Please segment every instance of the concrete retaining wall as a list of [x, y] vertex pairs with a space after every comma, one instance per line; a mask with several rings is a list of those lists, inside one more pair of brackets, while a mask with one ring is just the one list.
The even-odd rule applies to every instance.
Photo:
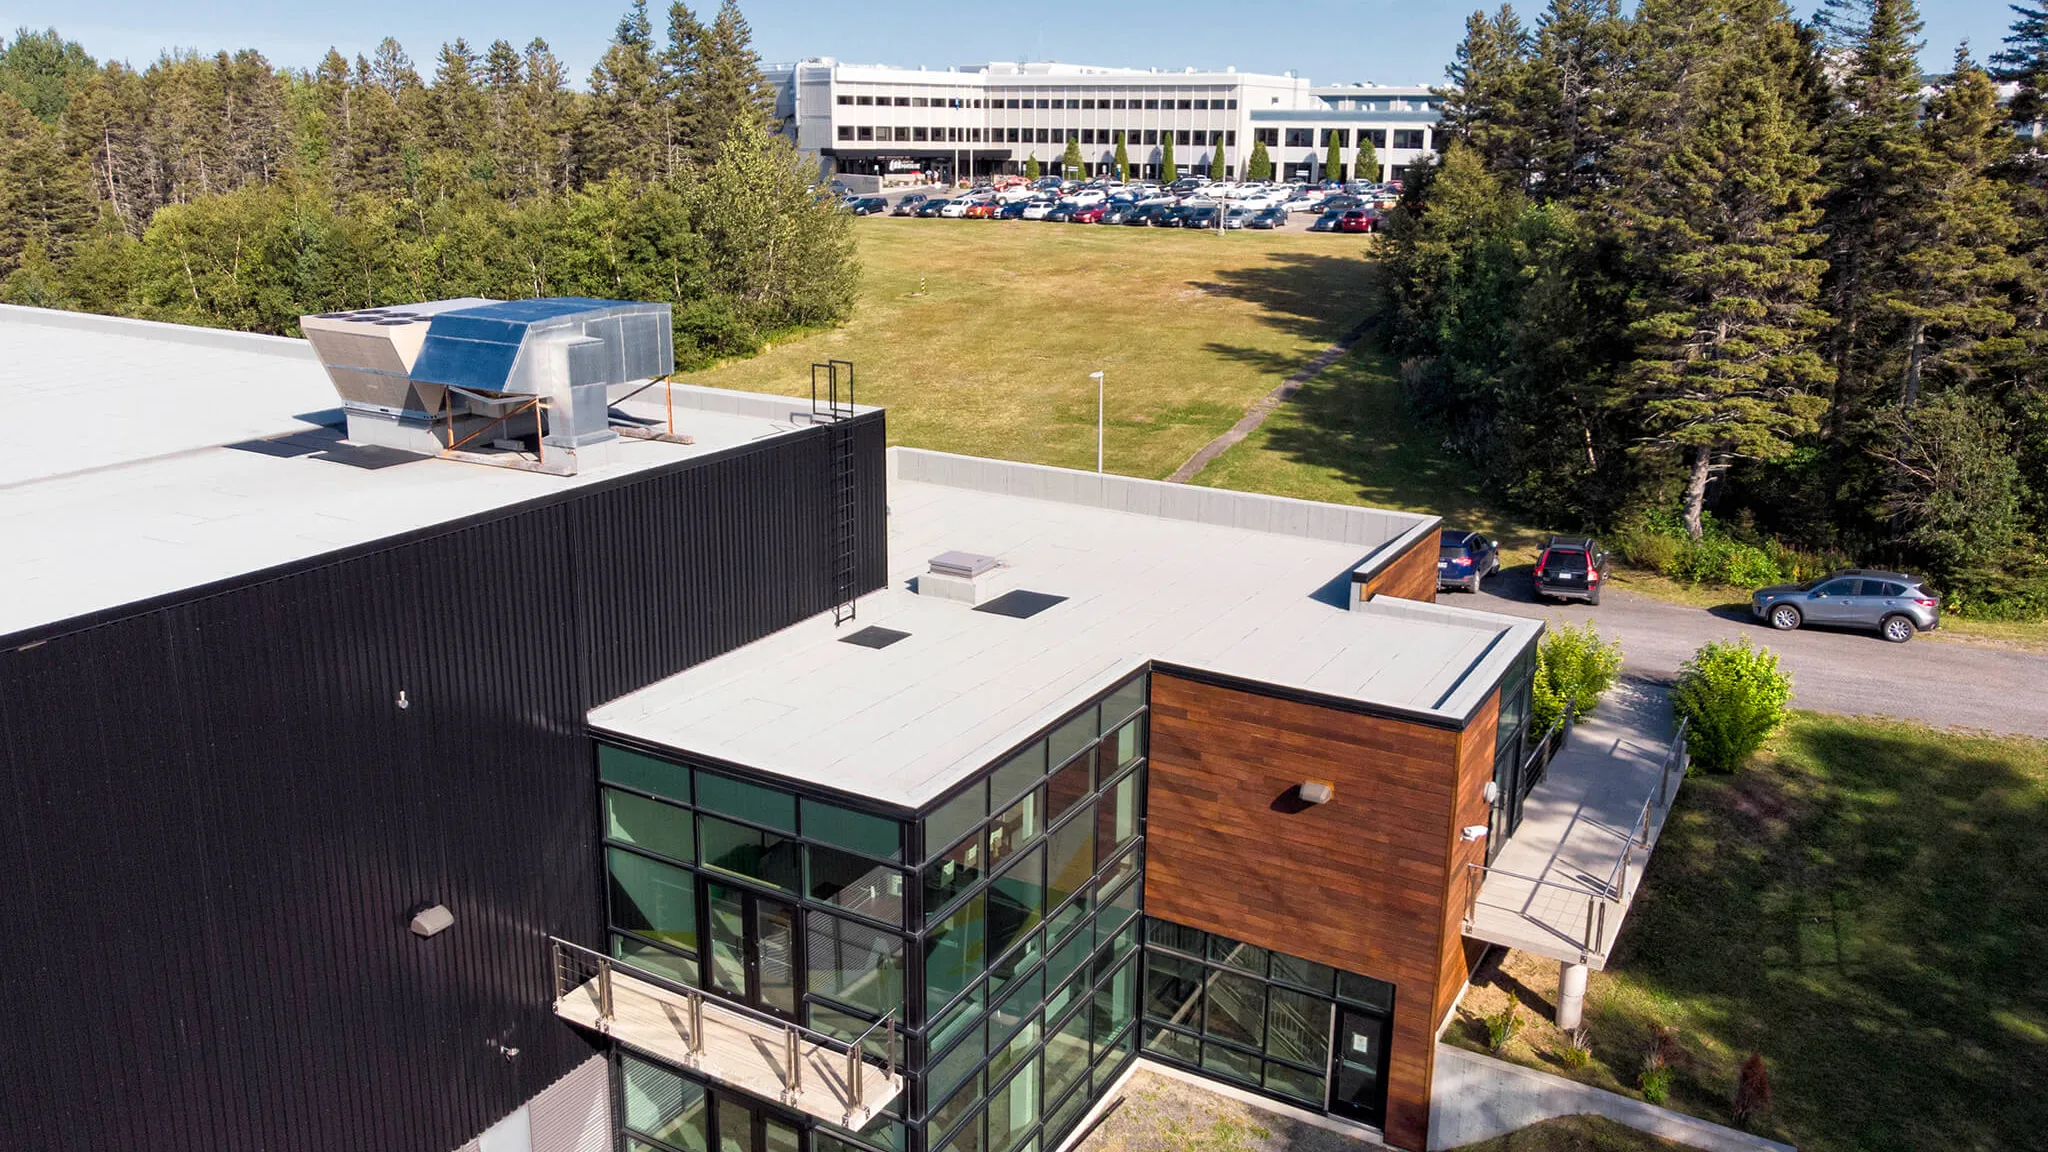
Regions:
[[1709, 1152], [1796, 1152], [1792, 1147], [1640, 1101], [1447, 1045], [1438, 1044], [1433, 1085], [1429, 1147], [1432, 1152], [1490, 1139], [1547, 1119], [1570, 1115], [1599, 1115], [1629, 1127]]

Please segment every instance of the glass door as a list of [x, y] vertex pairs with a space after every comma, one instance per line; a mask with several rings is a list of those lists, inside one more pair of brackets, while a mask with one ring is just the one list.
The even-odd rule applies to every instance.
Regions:
[[716, 1092], [717, 1152], [800, 1152], [803, 1142], [799, 1126], [765, 1109], [723, 1092]]
[[1340, 1005], [1337, 1011], [1336, 1043], [1332, 1055], [1330, 1111], [1334, 1114], [1376, 1127], [1383, 1127], [1385, 1108], [1385, 1083], [1387, 1018]]
[[707, 960], [706, 977], [711, 991], [764, 1011], [794, 1020], [799, 1001], [799, 926], [797, 910], [790, 904], [737, 886], [705, 880]]

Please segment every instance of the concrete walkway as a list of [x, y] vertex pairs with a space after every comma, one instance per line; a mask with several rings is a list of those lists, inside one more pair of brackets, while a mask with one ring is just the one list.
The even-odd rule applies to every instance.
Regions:
[[[1675, 768], [1667, 780], [1661, 770], [1674, 728], [1667, 692], [1646, 681], [1623, 679], [1610, 690], [1592, 714], [1580, 720], [1542, 780], [1525, 800], [1521, 825], [1496, 856], [1481, 885], [1466, 936], [1566, 962], [1603, 967], [1683, 777]], [[1630, 842], [1647, 803], [1650, 812], [1647, 844]], [[1654, 797], [1667, 784], [1661, 805]]]
[[1634, 1099], [1448, 1045], [1438, 1044], [1432, 1092], [1432, 1119], [1429, 1146], [1432, 1152], [1490, 1139], [1554, 1117], [1595, 1114], [1649, 1134], [1710, 1152], [1796, 1152], [1792, 1147]]
[[1188, 483], [1217, 457], [1247, 437], [1261, 425], [1279, 405], [1290, 399], [1303, 387], [1349, 351], [1372, 324], [1372, 317], [1362, 321], [1280, 385], [1252, 404], [1243, 417], [1224, 433], [1202, 447], [1167, 478], [1170, 483]]

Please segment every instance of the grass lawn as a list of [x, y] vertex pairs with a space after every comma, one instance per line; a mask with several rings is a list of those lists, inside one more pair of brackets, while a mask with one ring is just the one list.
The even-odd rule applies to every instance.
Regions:
[[1682, 1053], [1669, 1105], [1727, 1124], [1736, 1066], [1752, 1050], [1764, 1054], [1776, 1104], [1759, 1131], [1808, 1151], [2039, 1149], [2048, 1120], [2048, 985], [2039, 976], [2048, 948], [2048, 837], [2048, 743], [1952, 733], [1911, 725], [1800, 712], [1743, 774], [1691, 778], [1661, 840], [1610, 967], [1592, 978], [1587, 1004], [1593, 1063], [1571, 1072], [1554, 1060], [1561, 1037], [1549, 1022], [1558, 966], [1516, 954], [1475, 983], [1446, 1037], [1466, 1047], [1484, 1047], [1482, 1016], [1520, 999], [1528, 1024], [1504, 1057], [1631, 1095], [1655, 1026], [1675, 1027]]
[[1461, 1146], [1453, 1152], [1687, 1152], [1686, 1146], [1632, 1129], [1600, 1116], [1568, 1116], [1541, 1122], [1494, 1139]]
[[842, 328], [809, 334], [753, 358], [688, 375], [692, 384], [808, 396], [811, 363], [833, 357], [855, 363], [859, 401], [887, 406], [891, 443], [1088, 469], [1095, 464], [1096, 369], [1106, 372], [1106, 467], [1126, 475], [1161, 479], [1366, 315], [1372, 265], [1361, 257], [1371, 239], [1296, 232], [1205, 232], [1014, 222], [873, 217], [854, 220], [864, 272], [854, 317]]

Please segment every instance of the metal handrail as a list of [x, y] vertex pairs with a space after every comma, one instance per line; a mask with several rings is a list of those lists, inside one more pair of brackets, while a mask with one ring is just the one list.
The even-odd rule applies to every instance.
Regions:
[[863, 1107], [865, 1070], [870, 1062], [862, 1057], [865, 1043], [877, 1028], [886, 1028], [886, 1061], [883, 1067], [885, 1078], [896, 1078], [896, 1033], [894, 1009], [872, 1025], [852, 1043], [782, 1018], [571, 941], [550, 935], [548, 939], [553, 949], [557, 1001], [568, 994], [566, 955], [585, 958], [596, 970], [599, 987], [600, 1024], [608, 1024], [613, 1014], [612, 972], [619, 969], [634, 978], [684, 997], [690, 1009], [690, 1050], [693, 1057], [702, 1056], [702, 1005], [707, 999], [721, 1008], [785, 1031], [785, 1057], [789, 1063], [788, 1091], [792, 1096], [801, 1090], [801, 1043], [805, 1041], [847, 1057], [846, 1072], [850, 1102], [856, 1108]]

